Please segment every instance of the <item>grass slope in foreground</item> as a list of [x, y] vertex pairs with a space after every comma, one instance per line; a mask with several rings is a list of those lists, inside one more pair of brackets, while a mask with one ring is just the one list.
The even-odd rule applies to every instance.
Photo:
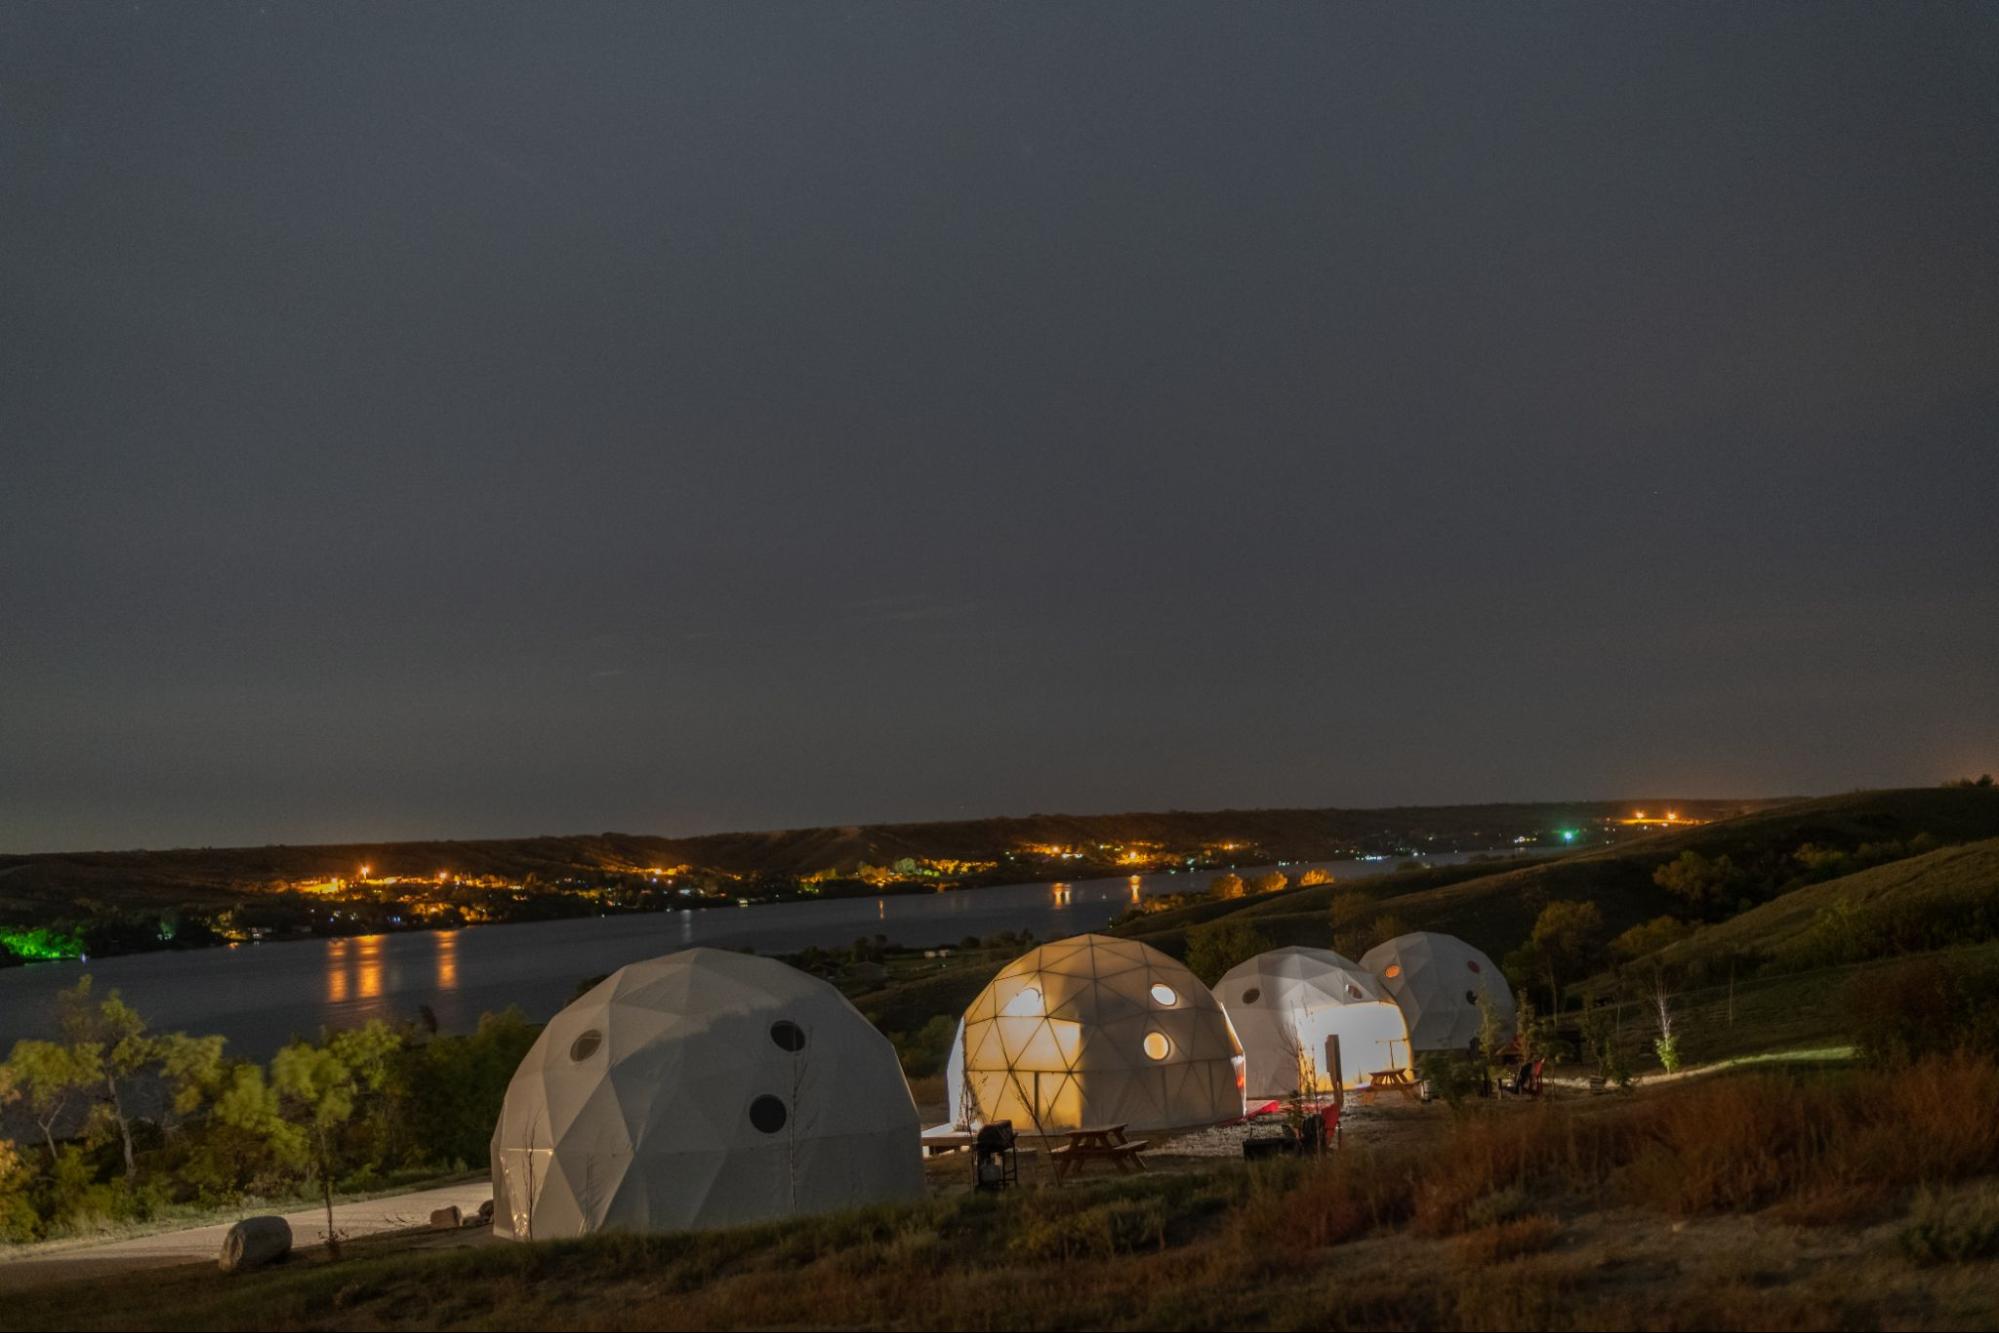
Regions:
[[235, 1280], [195, 1267], [30, 1292], [7, 1315], [20, 1328], [603, 1328], [750, 1327], [1023, 1328], [1968, 1327], [1999, 1323], [1999, 1069], [1989, 1057], [1956, 1055], [1895, 1070], [1734, 1074], [1628, 1096], [1485, 1106], [1461, 1115], [1426, 1107], [1427, 1137], [1386, 1151], [1352, 1145], [1322, 1162], [1251, 1168], [1234, 1160], [1064, 1188], [1033, 1186], [992, 1198], [957, 1189], [918, 1205], [714, 1233], [517, 1245], [496, 1240], [437, 1249], [425, 1237], [354, 1245], [343, 1262], [311, 1257]]

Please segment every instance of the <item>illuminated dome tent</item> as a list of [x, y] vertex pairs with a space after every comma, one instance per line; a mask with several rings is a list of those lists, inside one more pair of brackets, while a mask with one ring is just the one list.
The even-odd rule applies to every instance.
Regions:
[[1412, 1057], [1409, 1032], [1401, 1008], [1380, 989], [1380, 983], [1360, 966], [1329, 950], [1290, 946], [1260, 954], [1229, 971], [1214, 988], [1244, 1049], [1245, 1097], [1251, 1105], [1300, 1093], [1331, 1092], [1335, 1075], [1331, 1039], [1338, 1037], [1339, 1080], [1347, 1088], [1360, 1087], [1373, 1072], [1410, 1066]]
[[495, 1232], [522, 1240], [567, 1237], [604, 1230], [661, 1231], [715, 1227], [922, 1196], [923, 1184], [916, 1110], [893, 1048], [832, 986], [775, 960], [699, 947], [623, 967], [556, 1015], [537, 1039], [508, 1087], [491, 1145]]
[[1148, 1130], [1208, 1123], [1242, 1115], [1238, 1044], [1221, 1007], [1207, 987], [1181, 964], [1145, 944], [1091, 934], [1043, 945], [1011, 963], [994, 978], [966, 1011], [947, 1071], [954, 1123], [1010, 1120], [1019, 1132], [1048, 1132], [1115, 1123]]
[[1454, 936], [1425, 931], [1398, 936], [1365, 953], [1360, 965], [1380, 978], [1381, 986], [1401, 1006], [1415, 1051], [1451, 1050], [1465, 1052], [1480, 1037], [1483, 1019], [1479, 1004], [1480, 994], [1489, 995], [1506, 1037], [1511, 1037], [1515, 1016], [1514, 998], [1502, 973], [1485, 954]]

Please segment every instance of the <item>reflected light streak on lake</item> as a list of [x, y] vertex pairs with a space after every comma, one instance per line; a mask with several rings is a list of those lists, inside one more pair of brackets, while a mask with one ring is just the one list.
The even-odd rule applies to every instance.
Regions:
[[[638, 960], [697, 945], [783, 954], [814, 946], [839, 950], [877, 934], [906, 947], [954, 946], [965, 938], [1027, 929], [1045, 941], [1100, 928], [1144, 896], [1205, 890], [1211, 871], [874, 897], [514, 924], [141, 955], [0, 969], [0, 1052], [20, 1038], [52, 1034], [54, 994], [88, 971], [100, 990], [117, 988], [157, 1029], [226, 1036], [234, 1055], [265, 1057], [290, 1038], [375, 1019], [409, 1021], [428, 1005], [444, 1032], [469, 1032], [483, 1013], [517, 1006], [532, 1020], [543, 1021], [574, 996], [578, 983]], [[1342, 881], [1387, 873], [1393, 862], [1324, 862]], [[1426, 858], [1440, 864], [1465, 860], [1463, 854]], [[1294, 878], [1307, 866], [1284, 866]]]

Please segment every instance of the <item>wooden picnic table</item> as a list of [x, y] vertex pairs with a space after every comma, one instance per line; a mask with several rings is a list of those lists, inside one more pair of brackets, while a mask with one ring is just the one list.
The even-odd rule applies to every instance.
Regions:
[[1370, 1073], [1363, 1093], [1371, 1099], [1375, 1093], [1386, 1090], [1399, 1092], [1413, 1100], [1420, 1100], [1420, 1088], [1408, 1069], [1394, 1068]]
[[1148, 1140], [1131, 1140], [1126, 1137], [1126, 1124], [1112, 1126], [1088, 1127], [1067, 1131], [1067, 1144], [1050, 1152], [1058, 1181], [1090, 1160], [1110, 1161], [1121, 1173], [1147, 1170], [1141, 1154], [1148, 1145]]

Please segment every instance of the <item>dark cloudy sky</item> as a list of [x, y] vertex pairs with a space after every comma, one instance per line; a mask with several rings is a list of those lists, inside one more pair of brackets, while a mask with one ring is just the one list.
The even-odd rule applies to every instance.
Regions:
[[1999, 17], [1993, 4], [1670, 6], [14, 5], [0, 21], [0, 849], [731, 828], [1030, 811], [1800, 792], [1931, 781], [1999, 765]]

